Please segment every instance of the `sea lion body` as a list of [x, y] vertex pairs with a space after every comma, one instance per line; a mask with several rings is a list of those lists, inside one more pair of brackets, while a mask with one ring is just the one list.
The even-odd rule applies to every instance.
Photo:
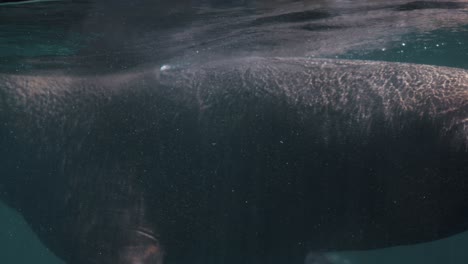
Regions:
[[0, 176], [0, 190], [5, 201], [21, 212], [41, 239], [59, 256], [71, 264], [96, 263], [302, 263], [308, 251], [350, 249], [367, 249], [422, 242], [442, 238], [466, 230], [468, 223], [468, 163], [467, 135], [468, 127], [468, 71], [459, 69], [399, 63], [289, 58], [243, 58], [177, 67], [150, 68], [132, 72], [100, 76], [68, 76], [58, 73], [44, 73], [33, 76], [7, 75], [0, 76]]

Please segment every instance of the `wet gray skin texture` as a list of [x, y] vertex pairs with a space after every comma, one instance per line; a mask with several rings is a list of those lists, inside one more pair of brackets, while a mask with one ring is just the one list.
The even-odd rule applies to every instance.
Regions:
[[104, 76], [67, 76], [58, 72], [39, 72], [33, 75], [1, 75], [0, 81], [0, 193], [3, 200], [22, 214], [40, 238], [54, 253], [71, 264], [102, 263], [303, 263], [307, 252], [348, 249], [369, 249], [435, 240], [466, 230], [468, 223], [467, 173], [468, 71], [452, 68], [396, 63], [360, 61], [249, 57], [238, 59], [179, 66], [166, 66]]

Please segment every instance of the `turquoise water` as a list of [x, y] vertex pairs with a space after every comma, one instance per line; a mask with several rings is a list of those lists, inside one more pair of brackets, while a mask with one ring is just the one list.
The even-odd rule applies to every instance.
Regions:
[[0, 226], [2, 227], [0, 230], [0, 259], [1, 263], [22, 264], [32, 263], [45, 264], [63, 264], [63, 262], [56, 257], [43, 245], [18, 213], [3, 204], [0, 204]]
[[339, 58], [352, 59], [374, 60], [398, 62], [404, 62], [445, 66], [468, 69], [468, 26], [460, 26], [460, 27], [415, 34], [408, 34], [401, 37], [401, 40], [388, 43], [382, 48], [374, 50], [361, 50], [351, 51], [346, 54], [340, 55]]
[[[460, 25], [421, 32], [406, 32], [397, 39], [393, 39], [381, 44], [368, 45], [367, 49], [348, 49], [344, 52], [327, 52], [324, 57], [418, 63], [463, 68], [468, 69], [468, 22], [464, 25]], [[70, 32], [69, 28], [57, 27], [48, 28], [43, 25], [34, 26], [29, 23], [14, 27], [10, 25], [0, 25], [0, 60], [2, 64], [1, 69], [9, 71], [13, 69], [20, 71], [35, 68], [23, 58], [33, 59], [56, 58], [77, 54], [86, 47], [87, 40], [98, 39], [102, 36], [94, 33], [84, 36], [79, 33]], [[373, 263], [386, 264], [434, 264], [438, 263], [459, 264], [466, 264], [468, 257], [466, 246], [468, 242], [468, 233], [463, 233], [447, 239], [422, 244], [361, 252], [339, 252], [327, 254], [329, 261], [334, 264], [369, 264]], [[35, 263], [40, 264], [55, 264], [64, 263], [43, 246], [18, 213], [0, 203], [0, 263], [23, 264]], [[184, 54], [178, 54], [182, 58], [186, 58], [187, 54], [193, 50], [193, 56], [198, 56], [198, 51], [215, 50], [218, 46], [204, 47], [196, 46], [187, 49]], [[295, 57], [301, 52], [294, 52]]]

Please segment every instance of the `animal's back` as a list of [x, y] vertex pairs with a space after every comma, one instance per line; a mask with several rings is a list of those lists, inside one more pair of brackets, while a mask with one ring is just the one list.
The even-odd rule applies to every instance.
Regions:
[[436, 239], [466, 230], [467, 150], [468, 73], [463, 70], [442, 67], [380, 62], [286, 58], [244, 58], [177, 67], [153, 68], [131, 73], [91, 77], [42, 74], [38, 76], [2, 76], [0, 89], [1, 181], [6, 198], [23, 213], [34, 229], [59, 255], [73, 263], [84, 263], [97, 260], [101, 263], [122, 263], [136, 248], [151, 245], [165, 251], [167, 261], [198, 260], [208, 263], [217, 261], [278, 263], [286, 261], [303, 261], [306, 250], [363, 249], [414, 243]]

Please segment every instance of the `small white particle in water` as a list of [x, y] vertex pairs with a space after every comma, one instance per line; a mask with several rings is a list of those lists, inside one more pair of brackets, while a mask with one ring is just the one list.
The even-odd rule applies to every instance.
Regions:
[[245, 203], [248, 204], [248, 200], [246, 200]]
[[427, 50], [427, 47], [425, 45], [424, 50]]
[[217, 143], [216, 142], [212, 142], [211, 144], [212, 146], [216, 146]]
[[386, 48], [383, 48], [380, 50], [385, 51], [386, 51]]
[[279, 141], [282, 145], [284, 142], [280, 140], [281, 141]]
[[403, 43], [400, 45], [405, 46], [406, 46], [406, 43]]
[[436, 47], [439, 47], [439, 44], [436, 44]]
[[199, 52], [197, 49], [196, 51], [197, 55]]
[[164, 65], [160, 67], [160, 70], [163, 71], [171, 69], [171, 66], [167, 65]]

